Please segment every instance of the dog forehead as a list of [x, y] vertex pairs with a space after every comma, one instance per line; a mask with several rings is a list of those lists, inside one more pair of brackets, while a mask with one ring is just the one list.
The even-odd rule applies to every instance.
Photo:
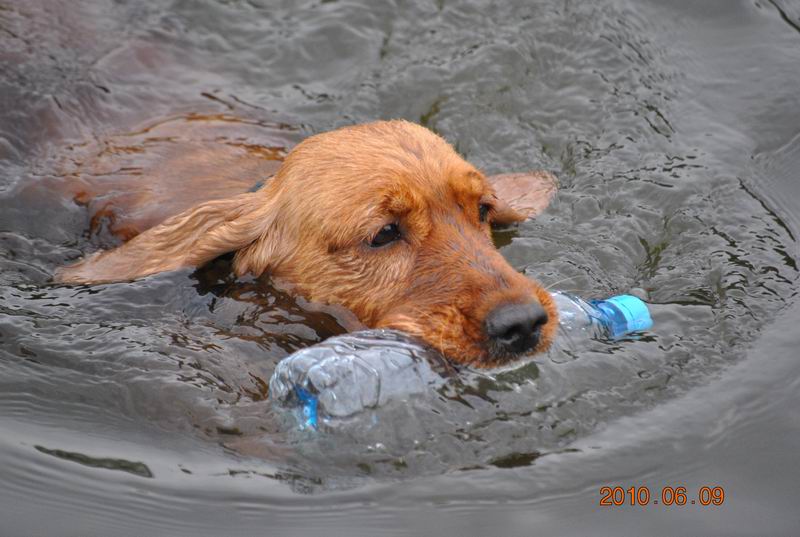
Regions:
[[355, 159], [362, 172], [357, 175], [371, 185], [398, 198], [423, 198], [430, 203], [440, 202], [449, 203], [455, 199], [459, 203], [483, 196], [490, 188], [484, 176], [473, 166], [456, 153], [449, 144], [437, 136], [430, 133], [435, 139], [430, 143], [413, 138], [400, 140], [395, 144], [383, 148], [378, 155], [364, 152], [358, 154]]
[[414, 211], [423, 205], [456, 204], [464, 206], [485, 195], [490, 188], [483, 175], [461, 157], [443, 138], [423, 127], [404, 121], [386, 121], [343, 128], [311, 137], [302, 143], [291, 152], [279, 174], [283, 180], [286, 193], [307, 207], [313, 206], [328, 217], [346, 216], [349, 221], [358, 213], [365, 217], [383, 209], [392, 212]]
[[438, 166], [411, 166], [390, 170], [380, 170], [367, 180], [368, 188], [354, 188], [350, 193], [353, 208], [360, 207], [370, 211], [376, 207], [390, 213], [399, 214], [411, 212], [423, 212], [429, 209], [440, 208], [451, 208], [457, 205], [464, 206], [477, 201], [489, 191], [488, 184], [482, 174], [464, 162], [464, 166], [458, 166], [449, 168]]

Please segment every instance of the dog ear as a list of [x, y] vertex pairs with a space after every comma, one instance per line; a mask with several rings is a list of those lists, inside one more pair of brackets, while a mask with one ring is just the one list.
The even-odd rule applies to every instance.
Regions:
[[[202, 203], [147, 230], [117, 248], [93, 254], [73, 265], [61, 268], [55, 274], [55, 281], [62, 283], [94, 283], [130, 280], [156, 273], [188, 267], [198, 267], [225, 253], [245, 248], [255, 242], [262, 244], [275, 244], [280, 241], [269, 242], [266, 238], [276, 218], [274, 208], [274, 197], [266, 188], [259, 191], [240, 195], [230, 198]], [[261, 265], [266, 269], [266, 260], [273, 252], [268, 247], [258, 254]], [[237, 270], [237, 275], [245, 272]]]
[[557, 189], [558, 182], [554, 175], [546, 171], [538, 170], [522, 173], [510, 173], [491, 176], [487, 178], [494, 189], [497, 198], [493, 223], [501, 226], [519, 222], [537, 216], [548, 206]]

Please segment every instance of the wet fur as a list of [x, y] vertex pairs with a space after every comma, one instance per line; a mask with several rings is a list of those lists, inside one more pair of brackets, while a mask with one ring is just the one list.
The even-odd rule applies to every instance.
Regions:
[[[184, 267], [197, 267], [227, 252], [235, 252], [233, 266], [237, 275], [270, 273], [272, 277], [285, 281], [312, 301], [344, 305], [369, 327], [398, 328], [419, 337], [456, 361], [483, 366], [500, 365], [514, 358], [493, 347], [483, 331], [484, 316], [500, 303], [540, 301], [551, 319], [543, 328], [536, 352], [547, 349], [553, 338], [558, 318], [550, 295], [535, 282], [515, 271], [493, 247], [489, 223], [508, 224], [525, 218], [497, 196], [493, 187], [484, 175], [458, 155], [441, 137], [418, 125], [400, 120], [348, 127], [310, 137], [294, 148], [273, 177], [259, 191], [203, 202], [144, 231], [116, 249], [97, 253], [57, 272], [56, 280], [65, 283], [90, 283], [128, 280]], [[399, 224], [403, 238], [380, 248], [371, 248], [368, 243], [383, 226], [392, 223]], [[480, 222], [479, 204], [490, 204], [489, 222]]]

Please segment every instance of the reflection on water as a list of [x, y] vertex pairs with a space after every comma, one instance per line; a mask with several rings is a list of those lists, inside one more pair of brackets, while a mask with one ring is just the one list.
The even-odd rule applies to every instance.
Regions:
[[[151, 516], [153, 528], [179, 532], [211, 527], [206, 510], [232, 510], [243, 528], [263, 514], [302, 504], [294, 492], [347, 491], [320, 501], [318, 524], [343, 525], [341, 505], [393, 504], [399, 513], [455, 496], [470, 506], [509, 499], [538, 502], [589, 487], [599, 466], [626, 480], [632, 464], [613, 460], [612, 453], [645, 441], [625, 421], [688, 400], [703, 387], [701, 404], [715, 409], [714, 382], [750, 359], [769, 326], [785, 315], [796, 315], [798, 200], [800, 73], [797, 69], [800, 13], [788, 2], [537, 2], [406, 2], [398, 3], [213, 1], [143, 3], [0, 1], [0, 398], [3, 504], [23, 511], [17, 496], [46, 506], [65, 521], [80, 515], [105, 533], [135, 534], [136, 522]], [[114, 213], [97, 223], [60, 188], [76, 181], [103, 183], [107, 200], [118, 194], [116, 183], [135, 179], [177, 148], [213, 145], [257, 155], [267, 170], [304, 136], [345, 124], [394, 117], [417, 120], [447, 137], [464, 156], [490, 173], [543, 167], [554, 171], [562, 183], [555, 203], [538, 219], [496, 237], [510, 263], [554, 288], [597, 297], [639, 288], [652, 302], [656, 328], [643, 338], [579, 347], [562, 342], [550, 353], [514, 371], [466, 374], [461, 385], [430, 400], [384, 409], [376, 422], [314, 437], [287, 428], [265, 401], [267, 381], [277, 361], [290, 352], [346, 330], [351, 320], [341, 311], [307, 303], [265, 278], [235, 280], [224, 258], [200, 270], [158, 275], [128, 284], [68, 287], [48, 284], [54, 268], [113, 242]], [[702, 430], [722, 445], [734, 429], [742, 446], [755, 440], [744, 414], [718, 415], [677, 428], [661, 413], [672, 442], [638, 455], [641, 480], [678, 450], [702, 452], [693, 464], [711, 464], [720, 458], [696, 439]], [[623, 429], [618, 447], [597, 453], [592, 439], [607, 429]], [[22, 517], [15, 522], [22, 533], [56, 526]], [[798, 369], [771, 370], [776, 383]], [[398, 500], [393, 484], [399, 477], [408, 491]], [[749, 396], [755, 406], [768, 395], [756, 391]]]

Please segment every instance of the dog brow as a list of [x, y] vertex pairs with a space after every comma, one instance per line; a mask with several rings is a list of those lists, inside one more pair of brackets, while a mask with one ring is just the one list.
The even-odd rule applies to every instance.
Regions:
[[471, 203], [484, 197], [487, 192], [485, 179], [482, 174], [474, 170], [470, 170], [465, 173], [459, 174], [452, 174], [448, 184], [452, 192], [459, 204]]

